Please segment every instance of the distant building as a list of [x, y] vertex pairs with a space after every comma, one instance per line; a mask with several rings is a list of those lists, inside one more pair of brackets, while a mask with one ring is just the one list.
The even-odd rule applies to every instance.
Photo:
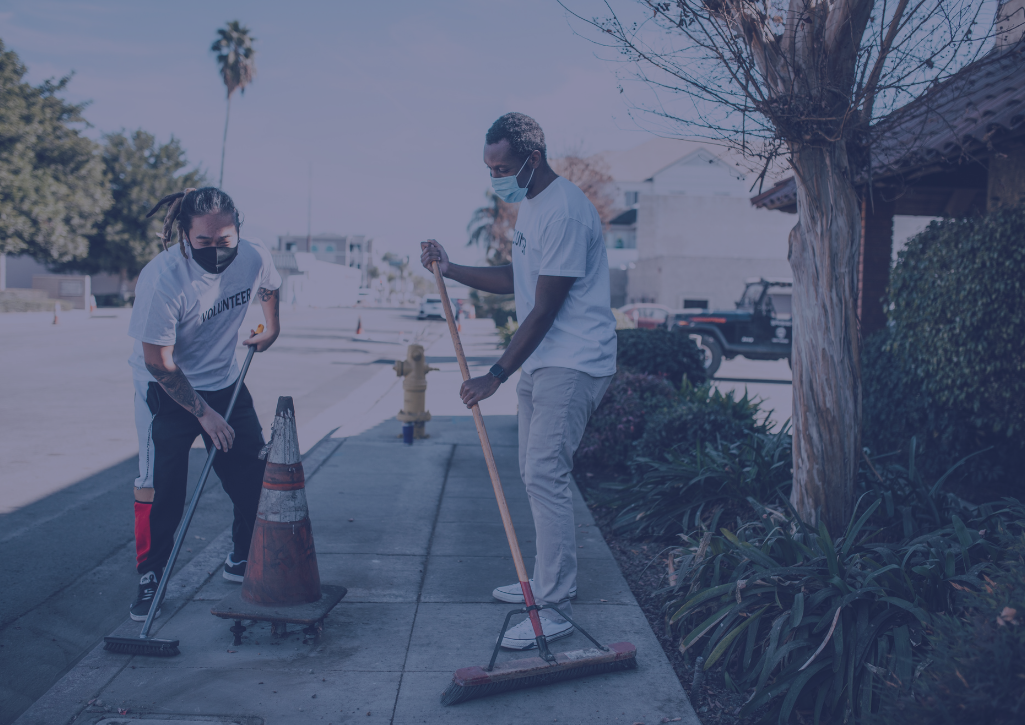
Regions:
[[358, 269], [362, 272], [362, 284], [366, 286], [366, 270], [372, 263], [372, 239], [368, 239], [363, 235], [348, 235], [322, 234], [309, 237], [305, 235], [289, 235], [279, 236], [277, 249], [272, 251], [289, 252], [312, 253], [317, 260], [338, 264]]
[[654, 302], [675, 308], [694, 307], [731, 308], [744, 289], [744, 280], [751, 277], [789, 278], [791, 274], [786, 252], [793, 218], [752, 207], [749, 201], [752, 180], [721, 147], [656, 137], [630, 150], [601, 153], [614, 180], [613, 195], [622, 212], [605, 226], [605, 238], [609, 259], [614, 307], [633, 302]]

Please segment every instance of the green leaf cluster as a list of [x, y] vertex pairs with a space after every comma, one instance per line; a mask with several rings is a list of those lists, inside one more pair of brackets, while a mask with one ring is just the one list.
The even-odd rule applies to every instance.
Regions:
[[705, 380], [704, 359], [694, 342], [687, 335], [664, 329], [626, 329], [617, 331], [617, 367], [640, 373], [665, 376], [675, 387], [680, 387], [685, 376], [693, 385], [702, 384]]
[[1009, 536], [1005, 531], [1004, 537], [1008, 542], [1008, 559], [989, 569], [984, 586], [976, 592], [965, 587], [954, 592], [954, 614], [933, 618], [926, 634], [926, 646], [916, 657], [915, 677], [910, 688], [883, 688], [880, 709], [873, 720], [881, 725], [957, 725], [961, 723], [987, 723], [993, 725], [1015, 725], [1025, 720], [1025, 557], [1025, 538]]
[[106, 272], [120, 275], [126, 279], [134, 278], [148, 262], [163, 249], [158, 237], [162, 224], [162, 214], [146, 219], [145, 215], [157, 200], [184, 188], [204, 186], [206, 178], [199, 170], [182, 171], [189, 165], [179, 141], [173, 137], [165, 144], [159, 144], [152, 135], [139, 129], [129, 134], [122, 132], [106, 135], [102, 156], [105, 179], [112, 194], [113, 204], [105, 211], [94, 232], [88, 236], [88, 254], [86, 258], [64, 266], [89, 273]]
[[888, 330], [866, 341], [863, 351], [864, 440], [874, 451], [887, 452], [894, 442], [917, 436], [928, 466], [935, 475], [969, 453], [993, 445], [994, 453], [971, 463], [965, 471], [980, 474], [976, 479], [1008, 480], [1025, 467], [1025, 343], [1025, 207], [1000, 210], [980, 217], [937, 221], [907, 243], [892, 272], [889, 296], [892, 305]]
[[834, 541], [824, 527], [813, 532], [791, 512], [778, 512], [750, 500], [758, 516], [735, 531], [706, 532], [699, 540], [689, 538], [679, 561], [680, 580], [669, 593], [667, 615], [681, 637], [680, 650], [700, 652], [706, 669], [721, 665], [728, 685], [749, 695], [741, 714], [764, 710], [779, 723], [788, 723], [796, 707], [807, 713], [814, 722], [866, 721], [880, 706], [883, 689], [908, 690], [916, 676], [916, 654], [935, 615], [951, 613], [953, 592], [985, 589], [984, 572], [1003, 557], [1001, 542], [985, 535], [1009, 509], [1020, 519], [1023, 507], [1012, 499], [1004, 512], [981, 506], [966, 519], [956, 516], [916, 537], [895, 542], [881, 541], [881, 528], [874, 523], [886, 501], [874, 491], [861, 498], [845, 533]]
[[[600, 404], [590, 418], [574, 457], [575, 470], [602, 474], [603, 478], [629, 476], [629, 467], [635, 454], [635, 442], [644, 435], [648, 419], [664, 408], [679, 403], [680, 394], [664, 377], [621, 369], [614, 376]], [[577, 478], [579, 484], [586, 484], [586, 479]]]
[[23, 81], [26, 70], [15, 52], [6, 50], [0, 40], [0, 253], [29, 254], [43, 262], [64, 262], [85, 256], [88, 249], [87, 239], [111, 202], [111, 196], [103, 177], [103, 167], [97, 144], [81, 134], [83, 105], [69, 104], [59, 97], [71, 78], [49, 80], [36, 87]]
[[644, 465], [637, 465], [640, 459], [664, 460], [676, 454], [704, 447], [708, 443], [731, 443], [745, 440], [750, 433], [768, 433], [772, 427], [758, 400], [750, 397], [746, 391], [740, 396], [733, 390], [723, 392], [707, 383], [700, 386], [695, 386], [685, 377], [677, 404], [660, 408], [652, 412], [643, 435], [636, 444], [635, 468], [643, 469]]
[[617, 494], [607, 503], [618, 510], [614, 525], [616, 531], [636, 536], [669, 537], [699, 527], [706, 517], [711, 516], [713, 528], [723, 513], [739, 503], [747, 510], [747, 500], [772, 501], [781, 493], [788, 494], [792, 478], [792, 438], [788, 427], [774, 433], [767, 430], [747, 431], [736, 438], [720, 438], [695, 442], [693, 446], [670, 449], [663, 459], [639, 458], [633, 460], [636, 478], [632, 483], [605, 483], [601, 489]]

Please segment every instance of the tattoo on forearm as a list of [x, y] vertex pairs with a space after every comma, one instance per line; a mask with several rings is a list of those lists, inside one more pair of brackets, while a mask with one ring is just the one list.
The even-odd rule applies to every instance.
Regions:
[[258, 298], [264, 303], [273, 300], [274, 304], [273, 309], [274, 318], [278, 318], [280, 301], [279, 290], [270, 290], [261, 287], [258, 291]]
[[201, 417], [206, 409], [206, 404], [189, 382], [180, 368], [176, 368], [173, 373], [154, 366], [147, 365], [147, 369], [166, 391], [170, 397], [195, 416]]

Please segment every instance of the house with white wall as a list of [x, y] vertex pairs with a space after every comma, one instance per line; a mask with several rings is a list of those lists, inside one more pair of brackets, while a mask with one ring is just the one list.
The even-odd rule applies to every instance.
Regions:
[[735, 161], [725, 149], [713, 145], [655, 137], [630, 150], [600, 153], [614, 180], [613, 198], [625, 210], [606, 225], [605, 234], [613, 285], [613, 303], [654, 302], [676, 308], [689, 307], [731, 308], [744, 290], [744, 280], [751, 277], [788, 278], [792, 275], [787, 258], [789, 233], [794, 223], [793, 217], [753, 207], [750, 200], [753, 176]]

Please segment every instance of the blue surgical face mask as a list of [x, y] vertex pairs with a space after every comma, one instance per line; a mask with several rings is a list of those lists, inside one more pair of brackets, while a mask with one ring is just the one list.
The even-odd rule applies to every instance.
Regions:
[[526, 166], [530, 157], [528, 156], [521, 168], [516, 175], [497, 178], [492, 177], [491, 181], [494, 192], [506, 203], [517, 203], [521, 201], [526, 197], [530, 183], [532, 179], [534, 171], [533, 169], [525, 187], [520, 187], [518, 183], [518, 176]]

